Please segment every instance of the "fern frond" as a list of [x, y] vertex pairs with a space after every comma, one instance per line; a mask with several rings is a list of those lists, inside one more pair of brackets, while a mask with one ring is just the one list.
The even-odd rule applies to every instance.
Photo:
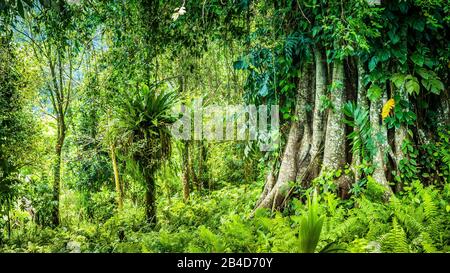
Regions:
[[423, 206], [425, 214], [425, 218], [428, 220], [432, 219], [437, 213], [437, 208], [433, 201], [433, 200], [430, 194], [426, 191], [424, 191], [423, 196]]
[[436, 247], [435, 247], [432, 239], [430, 235], [426, 232], [422, 232], [419, 237], [421, 244], [423, 248], [426, 253], [436, 253], [437, 251]]
[[389, 225], [385, 223], [383, 223], [379, 221], [374, 221], [369, 224], [369, 229], [366, 235], [365, 236], [368, 240], [372, 240], [374, 241], [382, 235], [388, 232], [389, 232]]
[[398, 223], [396, 218], [394, 218], [393, 221], [393, 226], [390, 232], [382, 236], [381, 239], [382, 251], [385, 252], [402, 253], [406, 253], [410, 252], [409, 246], [408, 245], [405, 231], [403, 229]]
[[417, 237], [424, 229], [424, 227], [422, 223], [414, 217], [409, 214], [405, 213], [401, 211], [397, 211], [396, 210], [395, 215], [402, 225], [406, 228], [407, 232], [412, 236], [410, 237]]

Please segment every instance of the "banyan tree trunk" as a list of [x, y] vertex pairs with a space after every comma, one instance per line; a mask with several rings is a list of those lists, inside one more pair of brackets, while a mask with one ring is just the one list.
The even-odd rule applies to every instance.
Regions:
[[[307, 188], [312, 180], [322, 173], [344, 168], [348, 160], [347, 155], [347, 147], [343, 108], [346, 100], [346, 93], [344, 89], [345, 75], [358, 75], [356, 88], [358, 105], [369, 111], [369, 115], [372, 132], [372, 138], [376, 140], [376, 151], [372, 159], [372, 164], [376, 167], [372, 177], [386, 188], [386, 197], [388, 198], [392, 191], [388, 184], [385, 172], [386, 163], [385, 155], [390, 149], [387, 139], [387, 129], [381, 120], [381, 112], [383, 101], [387, 100], [386, 96], [371, 102], [369, 106], [365, 87], [363, 83], [364, 68], [362, 63], [358, 64], [358, 73], [344, 73], [344, 61], [336, 60], [332, 66], [332, 83], [329, 94], [327, 94], [328, 72], [323, 48], [314, 47], [314, 69], [304, 65], [302, 76], [297, 87], [296, 110], [297, 119], [292, 121], [278, 172], [275, 166], [271, 168], [267, 176], [265, 185], [262, 193], [256, 204], [255, 210], [259, 208], [280, 208], [288, 198], [291, 191], [290, 181]], [[340, 195], [344, 198], [348, 195], [351, 184], [362, 177], [362, 173], [356, 172], [353, 177], [344, 172], [335, 182], [338, 186]], [[322, 99], [328, 97], [331, 103], [331, 108], [323, 111]], [[360, 165], [362, 161], [361, 155], [357, 154], [352, 160], [352, 165]], [[308, 105], [312, 107], [312, 112], [307, 112]]]
[[289, 182], [293, 182], [296, 181], [298, 166], [298, 153], [299, 153], [302, 136], [309, 135], [308, 130], [305, 130], [305, 126], [308, 121], [306, 117], [306, 98], [309, 91], [307, 88], [310, 77], [311, 69], [306, 69], [300, 78], [297, 90], [295, 114], [297, 118], [292, 121], [288, 136], [279, 171], [278, 176], [275, 178], [273, 170], [269, 172], [263, 193], [257, 203], [256, 208], [277, 208], [282, 204], [290, 189]]
[[314, 48], [315, 62], [315, 80], [314, 105], [312, 121], [312, 134], [310, 155], [311, 161], [309, 168], [309, 179], [305, 173], [301, 174], [301, 178], [311, 180], [318, 175], [320, 170], [320, 166], [322, 159], [322, 153], [324, 140], [325, 120], [325, 111], [322, 111], [320, 104], [321, 104], [321, 99], [326, 95], [327, 81], [327, 69], [326, 62], [323, 51], [318, 48]]
[[[324, 133], [324, 113], [320, 108], [320, 102], [325, 94], [326, 88], [326, 63], [322, 50], [316, 48], [314, 52], [315, 54], [315, 61], [314, 66], [307, 65], [299, 81], [297, 90], [296, 109], [297, 119], [292, 122], [280, 167], [277, 175], [274, 167], [269, 171], [264, 189], [256, 205], [256, 208], [278, 208], [286, 199], [290, 191], [289, 182], [295, 182], [305, 184], [317, 175], [319, 171], [322, 154], [322, 149]], [[306, 110], [308, 104], [313, 105], [312, 114]], [[314, 67], [315, 69], [315, 78], [314, 75]]]
[[384, 186], [387, 190], [387, 195], [390, 195], [391, 190], [388, 184], [386, 176], [385, 171], [386, 162], [385, 157], [387, 145], [387, 131], [386, 127], [383, 123], [382, 125], [380, 109], [382, 109], [383, 104], [383, 100], [386, 100], [386, 94], [384, 97], [371, 101], [370, 106], [370, 122], [372, 130], [372, 138], [375, 143], [375, 153], [372, 159], [372, 164], [375, 168], [372, 177], [380, 184]]
[[[403, 163], [403, 161], [405, 158], [405, 154], [402, 148], [403, 145], [407, 139], [407, 130], [408, 130], [406, 125], [402, 123], [398, 128], [395, 128], [395, 133], [394, 137], [395, 145], [394, 143], [395, 149], [395, 157], [397, 168], [397, 172], [400, 172], [400, 167]], [[404, 89], [403, 88], [398, 90], [397, 90], [399, 97], [403, 100], [408, 101], [408, 95]], [[400, 191], [403, 187], [401, 183], [398, 183], [396, 189], [398, 191]]]
[[332, 108], [328, 110], [328, 117], [326, 129], [324, 152], [322, 171], [340, 169], [345, 163], [345, 125], [342, 121], [344, 117], [342, 110], [344, 104], [345, 94], [343, 89], [344, 85], [344, 70], [342, 61], [336, 61], [333, 65], [333, 87], [331, 91], [330, 98]]

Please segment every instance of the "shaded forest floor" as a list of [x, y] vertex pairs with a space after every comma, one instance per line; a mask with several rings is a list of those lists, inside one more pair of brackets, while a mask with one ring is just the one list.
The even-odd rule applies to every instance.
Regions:
[[[62, 227], [55, 229], [38, 227], [33, 222], [22, 219], [23, 227], [14, 227], [11, 239], [4, 239], [0, 248], [0, 252], [194, 252], [300, 252], [299, 229], [301, 217], [309, 211], [307, 207], [295, 197], [282, 212], [273, 214], [268, 210], [258, 210], [254, 217], [249, 217], [262, 187], [257, 183], [237, 186], [227, 186], [204, 197], [194, 193], [189, 202], [185, 203], [181, 197], [161, 198], [158, 205], [158, 226], [152, 230], [145, 224], [143, 208], [127, 200], [123, 211], [119, 213], [114, 209], [114, 200], [109, 204], [104, 202], [98, 204], [92, 219], [79, 219], [79, 212], [73, 205], [74, 192], [65, 193], [62, 205]], [[333, 193], [322, 188], [319, 199], [319, 214], [325, 218], [318, 246], [316, 251], [331, 252], [450, 252], [450, 184], [440, 189], [431, 186], [425, 188], [418, 182], [413, 184], [400, 196], [393, 197], [389, 203], [382, 203], [382, 191], [377, 190], [377, 185], [369, 183], [366, 189], [357, 196], [347, 200], [341, 200]], [[302, 192], [298, 196], [302, 200]]]

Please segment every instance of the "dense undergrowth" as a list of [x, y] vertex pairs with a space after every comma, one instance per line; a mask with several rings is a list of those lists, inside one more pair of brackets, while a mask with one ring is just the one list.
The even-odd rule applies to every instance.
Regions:
[[[371, 188], [370, 181], [368, 187], [357, 197], [353, 197], [348, 200], [340, 200], [333, 192], [321, 192], [309, 207], [297, 199], [289, 203], [283, 213], [277, 212], [273, 214], [268, 210], [259, 210], [250, 218], [252, 210], [260, 189], [257, 185], [230, 186], [214, 191], [207, 196], [194, 195], [187, 204], [179, 197], [160, 199], [159, 222], [157, 228], [151, 231], [144, 223], [144, 211], [128, 201], [120, 214], [98, 215], [98, 224], [94, 221], [67, 221], [63, 227], [56, 229], [38, 227], [30, 221], [12, 234], [11, 240], [3, 239], [0, 252], [203, 252], [305, 252], [305, 241], [313, 239], [311, 233], [305, 232], [307, 220], [317, 221], [322, 219], [323, 223], [317, 248], [313, 242], [313, 251], [319, 252], [450, 252], [450, 184], [445, 185], [442, 189], [433, 186], [425, 187], [419, 182], [414, 183], [400, 195], [392, 197], [389, 203], [384, 203], [376, 186]], [[115, 209], [107, 204], [100, 205], [99, 210], [104, 212]], [[316, 219], [309, 217], [316, 200]], [[312, 194], [309, 190], [306, 195]]]

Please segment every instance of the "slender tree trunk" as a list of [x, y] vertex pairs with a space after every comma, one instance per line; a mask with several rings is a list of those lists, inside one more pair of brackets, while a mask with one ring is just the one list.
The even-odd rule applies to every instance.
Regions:
[[332, 105], [332, 109], [329, 109], [328, 114], [328, 118], [326, 130], [323, 163], [322, 171], [331, 170], [335, 170], [343, 167], [346, 161], [345, 150], [345, 125], [342, 121], [344, 117], [342, 110], [344, 104], [345, 94], [343, 89], [344, 77], [343, 61], [335, 61], [333, 68], [333, 90], [331, 90], [330, 98]]
[[446, 124], [446, 125], [450, 126], [450, 94], [448, 90], [445, 90], [444, 93], [444, 98], [442, 101], [442, 109], [444, 120], [444, 121]]
[[189, 154], [189, 142], [187, 141], [183, 141], [182, 155], [183, 165], [183, 176], [182, 180], [183, 188], [183, 195], [185, 203], [188, 199], [189, 201], [190, 191], [190, 181]]
[[198, 189], [200, 192], [203, 188], [203, 163], [204, 165], [203, 158], [204, 160], [203, 155], [204, 150], [203, 147], [203, 141], [199, 141], [199, 150], [198, 167]]
[[156, 211], [155, 194], [155, 184], [154, 171], [152, 170], [147, 170], [145, 176], [146, 176], [147, 190], [146, 188], [145, 198], [146, 202], [145, 207], [146, 218], [147, 222], [151, 227], [155, 227], [157, 223]]
[[7, 197], [6, 201], [7, 203], [7, 227], [8, 239], [12, 238], [11, 237], [11, 219], [10, 212], [11, 208], [10, 203], [10, 197]]
[[450, 95], [448, 90], [444, 90], [442, 93], [441, 107], [442, 115], [442, 120], [446, 125], [450, 126]]
[[188, 165], [187, 165], [192, 188], [194, 191], [194, 186], [196, 190], [199, 191], [199, 185], [198, 178], [194, 165], [195, 153], [194, 155], [195, 149], [195, 143], [190, 143], [192, 144], [190, 148], [192, 148], [188, 154]]
[[118, 208], [120, 210], [124, 209], [123, 208], [123, 189], [121, 184], [118, 166], [116, 157], [115, 146], [114, 144], [111, 144], [110, 150], [111, 152], [111, 157], [114, 175], [115, 185], [117, 198]]
[[315, 94], [314, 99], [313, 122], [313, 127], [312, 144], [311, 151], [312, 155], [318, 154], [323, 144], [324, 137], [325, 119], [325, 115], [324, 111], [321, 111], [321, 99], [325, 96], [326, 92], [327, 82], [327, 71], [326, 62], [322, 52], [316, 48], [314, 52], [315, 56]]
[[59, 226], [60, 222], [59, 201], [60, 203], [60, 192], [61, 170], [62, 148], [64, 144], [65, 136], [65, 126], [63, 120], [60, 115], [57, 121], [58, 125], [58, 132], [57, 143], [55, 149], [55, 157], [56, 155], [54, 166], [54, 172], [53, 195], [53, 202], [54, 202], [52, 214], [52, 222], [54, 226]]
[[207, 177], [208, 171], [208, 167], [207, 163], [208, 157], [208, 144], [206, 141], [202, 141], [201, 144], [200, 162], [199, 177], [202, 188], [202, 189], [207, 188], [208, 181]]

